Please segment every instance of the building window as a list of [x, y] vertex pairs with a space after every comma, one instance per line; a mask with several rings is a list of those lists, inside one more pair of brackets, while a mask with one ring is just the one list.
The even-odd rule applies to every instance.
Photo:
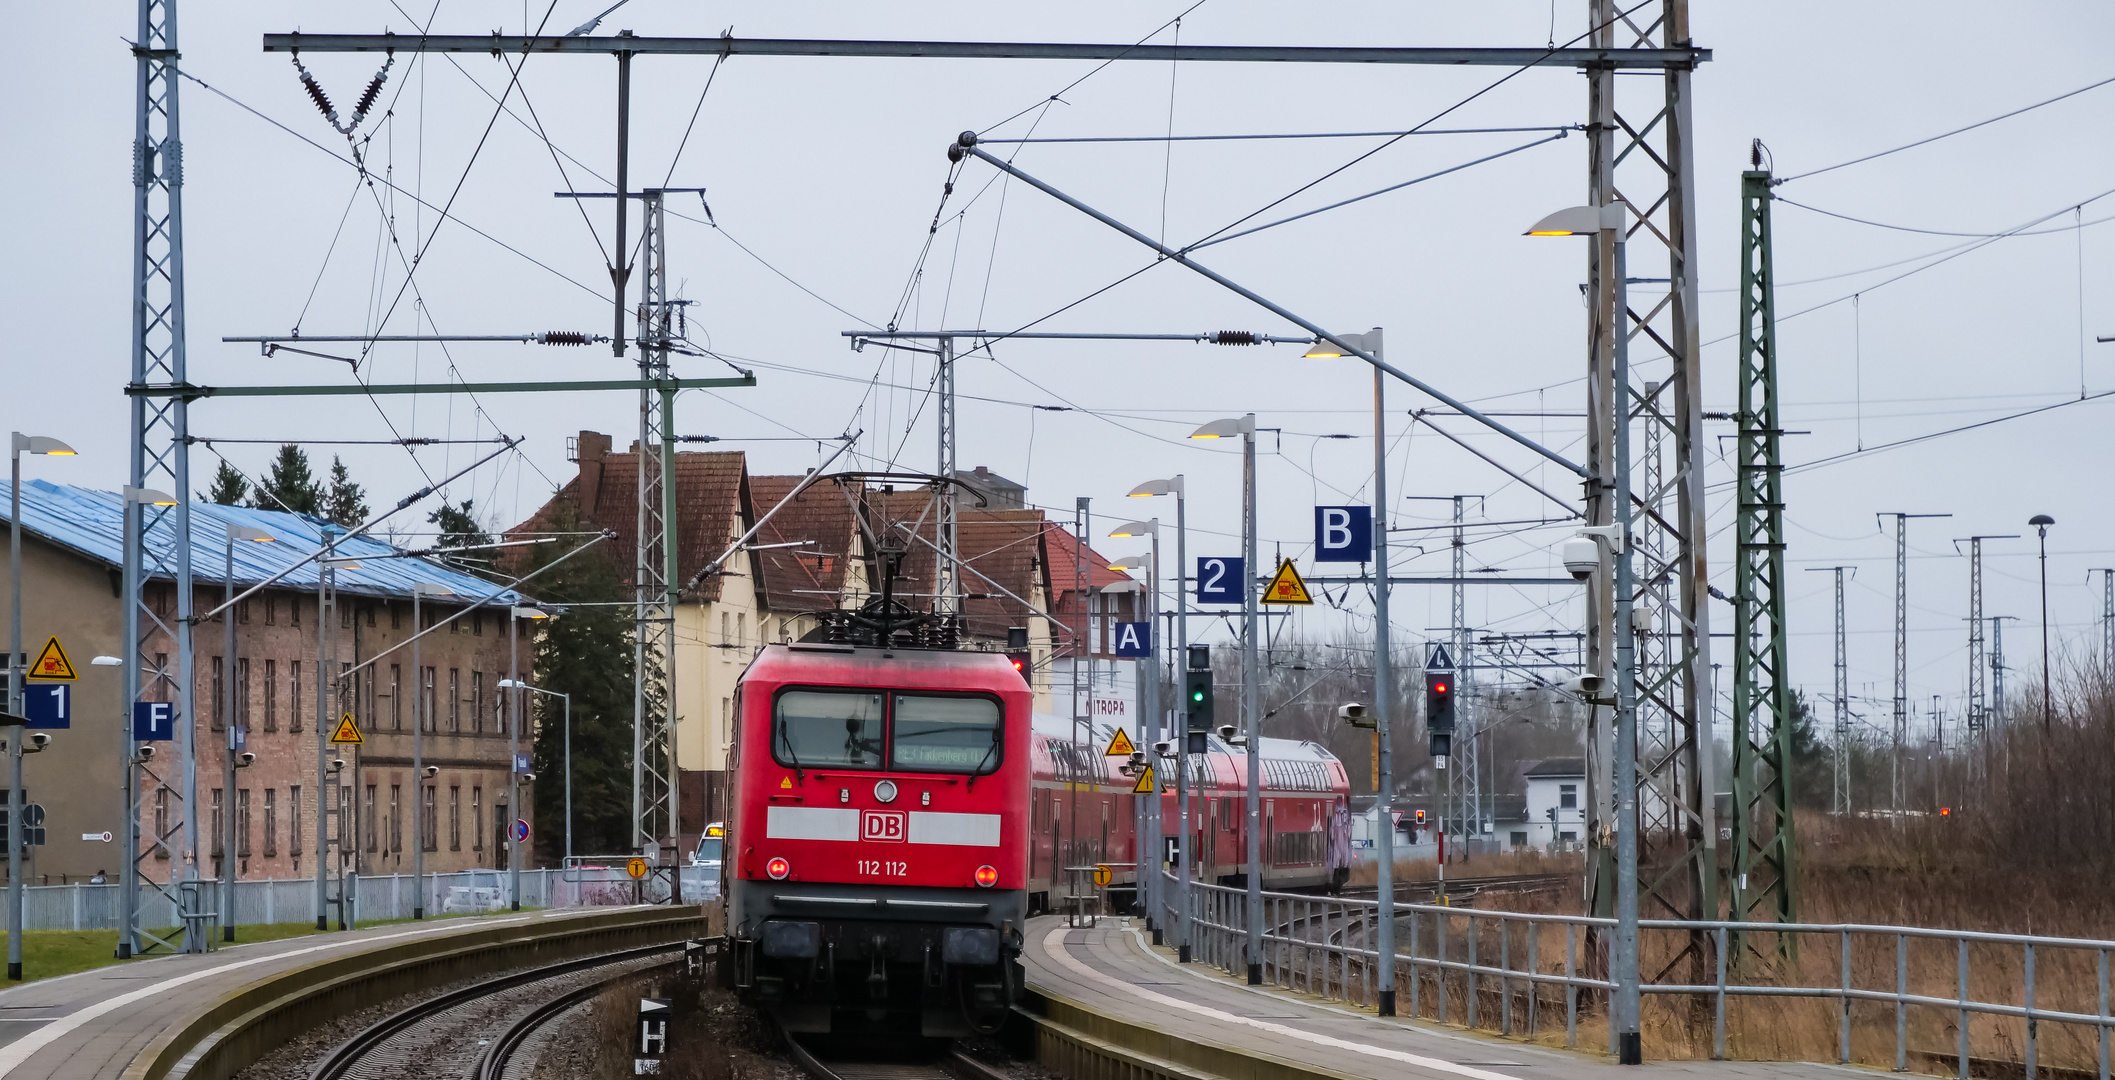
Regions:
[[482, 842], [484, 817], [481, 802], [481, 786], [474, 785], [472, 791], [471, 805], [472, 809], [472, 845], [474, 851], [483, 852]]
[[495, 804], [493, 818], [495, 841], [494, 847], [495, 865], [512, 865], [512, 848], [509, 843], [507, 823], [510, 819], [509, 804], [505, 802]]
[[1578, 806], [1577, 784], [1561, 784], [1559, 788], [1559, 808], [1567, 810], [1576, 810]]
[[420, 691], [423, 717], [422, 723], [425, 730], [429, 732], [436, 732], [438, 728], [438, 714], [436, 696], [437, 668], [428, 666], [423, 669], [423, 684]]
[[237, 620], [239, 624], [246, 625], [250, 623], [250, 600], [241, 600], [236, 604]]
[[473, 670], [471, 676], [471, 696], [473, 731], [480, 734], [484, 731], [483, 720], [483, 697], [484, 681], [482, 672]]
[[264, 731], [275, 733], [278, 729], [276, 660], [268, 658], [264, 661]]
[[1528, 833], [1524, 831], [1511, 831], [1509, 834], [1509, 846], [1514, 847], [1525, 847], [1528, 843]]
[[335, 596], [332, 601], [332, 606], [337, 609], [342, 629], [350, 629], [353, 624], [353, 605], [339, 601]]
[[263, 823], [263, 852], [266, 859], [277, 856], [277, 818], [276, 789], [266, 788], [264, 794]]
[[250, 725], [251, 717], [250, 688], [250, 658], [239, 657], [236, 661], [236, 690], [234, 722], [246, 728]]
[[[731, 613], [723, 610], [720, 614], [720, 645], [725, 646], [731, 644], [730, 627]], [[721, 652], [721, 658], [724, 663], [731, 659], [731, 650], [723, 648]]]
[[448, 729], [451, 733], [459, 734], [461, 730], [460, 717], [460, 669], [451, 667], [449, 680]]
[[738, 648], [746, 648], [746, 613], [737, 612], [735, 618], [735, 643]]
[[264, 619], [265, 625], [276, 625], [277, 613], [277, 596], [267, 591], [264, 598]]
[[155, 858], [166, 861], [169, 857], [166, 841], [169, 835], [168, 814], [168, 788], [158, 787], [155, 792], [154, 803], [154, 832]]
[[224, 810], [223, 803], [224, 793], [223, 789], [216, 788], [211, 790], [210, 815], [211, 855], [215, 858], [225, 857], [225, 847]]
[[367, 784], [364, 793], [364, 813], [361, 818], [365, 826], [361, 829], [364, 848], [367, 852], [375, 852], [377, 848], [376, 796], [378, 788], [373, 784]]
[[401, 619], [399, 605], [393, 601], [388, 601], [387, 604], [389, 610], [390, 620], [390, 628], [394, 630], [401, 628]]
[[422, 794], [421, 798], [422, 808], [421, 835], [420, 840], [424, 851], [433, 852], [438, 850], [436, 809], [437, 787], [430, 784], [421, 784]]
[[1559, 841], [1565, 844], [1573, 844], [1577, 842], [1577, 833], [1573, 831], [1564, 831], [1559, 833]]
[[473, 611], [471, 622], [471, 631], [474, 636], [481, 636], [484, 624], [484, 610], [481, 608]]
[[461, 851], [460, 786], [451, 785], [450, 790], [450, 810], [449, 851]]
[[[368, 850], [373, 850], [374, 821], [373, 806], [373, 786], [369, 786], [368, 813], [362, 818], [355, 818], [353, 803], [353, 789], [347, 785], [339, 785], [337, 792], [337, 825], [336, 833], [341, 862], [345, 861], [344, 853], [347, 849], [347, 835], [353, 835], [356, 843], [359, 830], [354, 826], [357, 821], [364, 821], [369, 844]], [[318, 858], [328, 853], [329, 844], [324, 844]]]
[[248, 858], [251, 854], [251, 789], [237, 789], [236, 815], [237, 855], [242, 858]]
[[302, 816], [302, 806], [301, 789], [299, 785], [292, 785], [289, 790], [289, 848], [290, 854], [297, 857], [303, 853], [304, 822]]
[[400, 785], [392, 784], [390, 788], [389, 815], [388, 828], [390, 849], [391, 853], [400, 853], [403, 845], [401, 824]]
[[364, 609], [366, 625], [369, 629], [377, 627], [376, 606], [375, 602], [368, 602], [361, 605]]
[[392, 664], [389, 669], [390, 705], [390, 723], [392, 731], [401, 731], [401, 672], [400, 665]]
[[303, 730], [302, 721], [304, 706], [301, 681], [302, 661], [292, 659], [289, 663], [289, 720], [288, 731], [299, 732]]
[[210, 714], [212, 718], [211, 730], [218, 731], [224, 730], [227, 719], [227, 701], [225, 693], [224, 670], [224, 657], [214, 656], [211, 662], [211, 687], [213, 706]]

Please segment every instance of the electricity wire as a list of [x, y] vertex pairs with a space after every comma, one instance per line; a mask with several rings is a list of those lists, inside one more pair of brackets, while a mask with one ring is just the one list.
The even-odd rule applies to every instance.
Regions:
[[1981, 121], [1886, 150], [1866, 155], [1843, 162], [1775, 180], [1778, 185], [1877, 159], [1957, 135], [2046, 106], [2115, 82], [2115, 77], [2110, 77], [2044, 100]]

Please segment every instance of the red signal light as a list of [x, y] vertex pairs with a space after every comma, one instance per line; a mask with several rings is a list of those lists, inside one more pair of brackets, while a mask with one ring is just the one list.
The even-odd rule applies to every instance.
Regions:
[[974, 881], [979, 887], [990, 888], [997, 884], [998, 876], [996, 869], [989, 865], [981, 865], [974, 871]]
[[1942, 807], [1940, 810], [1940, 816], [1947, 817], [1951, 815], [1951, 807]]
[[1440, 693], [1446, 693], [1448, 690], [1447, 682], [1443, 681], [1435, 681], [1432, 685], [1431, 689], [1435, 692]]
[[774, 880], [784, 880], [790, 873], [790, 862], [783, 857], [773, 857], [767, 862], [766, 869], [767, 875]]

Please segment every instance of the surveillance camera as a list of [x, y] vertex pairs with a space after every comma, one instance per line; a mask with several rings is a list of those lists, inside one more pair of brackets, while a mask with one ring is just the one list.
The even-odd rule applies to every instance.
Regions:
[[144, 745], [139, 747], [132, 760], [136, 764], [147, 764], [154, 756], [156, 751], [153, 745]]
[[1174, 757], [1176, 753], [1175, 741], [1171, 740], [1158, 740], [1153, 745], [1154, 755], [1164, 758]]
[[1376, 727], [1376, 721], [1367, 705], [1354, 702], [1339, 706], [1338, 717], [1350, 726], [1370, 729]]
[[237, 755], [236, 764], [236, 768], [246, 768], [251, 766], [255, 763], [256, 755], [251, 752], [244, 752]]
[[1567, 569], [1575, 579], [1585, 580], [1601, 567], [1601, 554], [1599, 545], [1592, 539], [1584, 537], [1575, 537], [1564, 541], [1560, 548], [1560, 556]]
[[1604, 676], [1585, 674], [1567, 680], [1567, 688], [1582, 697], [1591, 698], [1602, 696], [1606, 692], [1608, 680]]
[[1217, 732], [1222, 740], [1231, 742], [1236, 738], [1237, 728], [1233, 725], [1229, 724], [1227, 725], [1221, 725], [1217, 728]]
[[1141, 751], [1133, 751], [1128, 757], [1130, 764], [1134, 766], [1142, 765], [1146, 759], [1146, 754]]
[[428, 765], [424, 767], [423, 772], [425, 778], [430, 780], [436, 777], [439, 771], [437, 766]]
[[347, 762], [341, 758], [335, 758], [330, 761], [329, 768], [334, 772], [341, 771], [347, 767]]
[[27, 732], [26, 737], [26, 744], [23, 748], [23, 753], [34, 753], [42, 751], [51, 742], [51, 737], [46, 732]]
[[532, 783], [535, 781], [536, 777], [534, 773], [525, 772], [521, 774], [521, 781], [525, 783]]

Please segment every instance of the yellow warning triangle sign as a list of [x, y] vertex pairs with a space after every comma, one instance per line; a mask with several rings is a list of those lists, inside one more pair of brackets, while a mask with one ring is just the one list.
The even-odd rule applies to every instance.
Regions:
[[78, 677], [58, 638], [53, 635], [26, 674], [27, 678], [45, 680], [74, 681]]
[[1105, 757], [1123, 756], [1127, 757], [1135, 751], [1134, 746], [1123, 729], [1118, 727], [1104, 752]]
[[1140, 773], [1138, 778], [1131, 792], [1138, 794], [1153, 794], [1156, 790], [1154, 768], [1148, 764]]
[[1311, 605], [1313, 601], [1308, 589], [1290, 560], [1282, 561], [1276, 573], [1265, 589], [1259, 602], [1267, 604], [1300, 605]]
[[330, 739], [332, 744], [364, 744], [364, 739], [356, 724], [352, 712], [347, 712], [341, 715], [340, 721]]

